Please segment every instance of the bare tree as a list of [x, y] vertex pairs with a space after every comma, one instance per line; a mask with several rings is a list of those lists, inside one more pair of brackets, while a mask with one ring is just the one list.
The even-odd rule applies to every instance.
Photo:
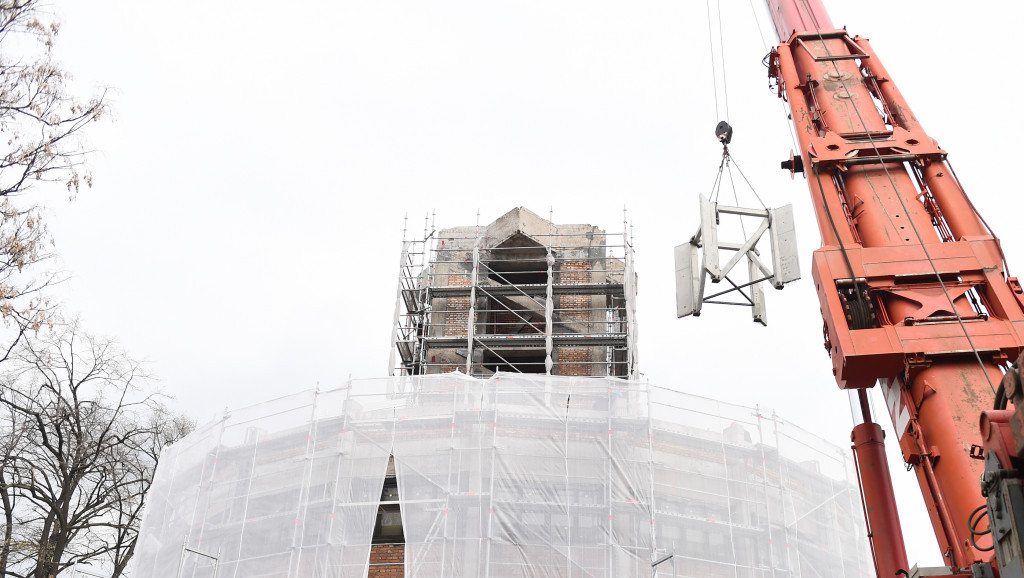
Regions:
[[0, 546], [0, 575], [4, 575], [9, 563], [19, 564], [26, 548], [22, 546], [29, 543], [23, 537], [15, 532], [16, 528], [25, 528], [17, 517], [19, 498], [15, 485], [20, 478], [17, 467], [17, 459], [25, 449], [27, 428], [23, 416], [10, 408], [3, 406], [3, 420], [0, 424], [0, 503], [3, 513], [3, 542]]
[[111, 578], [119, 578], [126, 569], [135, 552], [142, 515], [162, 448], [180, 439], [195, 429], [195, 422], [185, 415], [172, 412], [162, 405], [155, 405], [145, 417], [145, 421], [134, 425], [142, 434], [130, 439], [131, 445], [126, 445], [124, 460], [132, 473], [130, 478], [135, 483], [116, 485], [115, 490], [117, 497], [110, 519], [110, 525], [103, 534], [101, 539], [112, 563]]
[[15, 334], [6, 347], [0, 347], [1, 362], [27, 331], [36, 330], [47, 321], [52, 309], [39, 291], [55, 280], [53, 275], [38, 275], [30, 266], [50, 258], [51, 239], [36, 207], [16, 206], [12, 198], [28, 190], [37, 182], [61, 182], [73, 198], [83, 183], [91, 187], [92, 178], [82, 165], [88, 151], [83, 140], [84, 129], [103, 115], [107, 108], [102, 94], [85, 102], [79, 101], [67, 89], [68, 74], [54, 60], [52, 50], [60, 26], [42, 9], [40, 0], [0, 0], [0, 158], [0, 313], [0, 317]]
[[83, 136], [87, 127], [106, 113], [105, 93], [83, 102], [68, 91], [69, 76], [55, 60], [53, 50], [59, 26], [40, 0], [0, 0], [0, 313], [4, 333], [0, 337], [0, 506], [3, 512], [3, 543], [0, 547], [0, 575], [46, 578], [78, 562], [105, 560], [119, 576], [133, 555], [140, 515], [161, 446], [189, 431], [192, 423], [168, 412], [150, 386], [141, 367], [112, 342], [84, 334], [75, 322], [60, 323], [43, 291], [58, 278], [39, 269], [52, 255], [52, 241], [38, 208], [19, 197], [39, 183], [60, 183], [72, 198], [93, 180], [83, 164], [88, 151]]
[[0, 571], [15, 577], [47, 578], [79, 562], [101, 561], [114, 568], [114, 577], [121, 574], [134, 552], [139, 520], [162, 445], [176, 440], [192, 429], [192, 422], [168, 412], [140, 366], [111, 341], [85, 334], [75, 322], [68, 322], [26, 339], [13, 351], [0, 380], [0, 407], [11, 414], [11, 425], [22, 429], [22, 442], [15, 456], [3, 465], [4, 491], [18, 501], [12, 508], [12, 521], [28, 538], [13, 543], [35, 544], [32, 560], [9, 561]]

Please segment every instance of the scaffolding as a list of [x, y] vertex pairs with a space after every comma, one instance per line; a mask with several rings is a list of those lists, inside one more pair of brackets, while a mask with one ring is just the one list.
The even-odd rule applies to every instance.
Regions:
[[624, 225], [622, 233], [611, 233], [590, 225], [557, 225], [519, 207], [486, 226], [448, 228], [438, 232], [426, 225], [422, 239], [403, 239], [388, 375], [417, 375], [458, 371], [485, 378], [497, 371], [570, 375], [637, 377], [635, 301], [636, 292], [632, 242]]
[[498, 373], [485, 380], [454, 373], [355, 381], [332, 391], [306, 391], [231, 412], [163, 450], [140, 533], [133, 576], [171, 578], [176, 569], [189, 578], [213, 578], [214, 564], [191, 551], [218, 552], [219, 577], [366, 577], [369, 568], [375, 520], [389, 463], [393, 461], [404, 536], [403, 573], [409, 578], [651, 577], [651, 563], [672, 554], [671, 562], [656, 567], [657, 577], [860, 577], [874, 575], [850, 452], [826, 442], [761, 408], [734, 405], [630, 380]]

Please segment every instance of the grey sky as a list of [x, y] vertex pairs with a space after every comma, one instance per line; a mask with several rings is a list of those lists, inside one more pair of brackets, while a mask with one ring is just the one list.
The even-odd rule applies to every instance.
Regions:
[[[69, 205], [60, 193], [50, 197], [51, 223], [65, 267], [73, 276], [58, 295], [95, 332], [116, 336], [135, 356], [146, 359], [181, 406], [204, 421], [227, 406], [245, 405], [315, 385], [333, 386], [352, 376], [371, 377], [385, 373], [403, 218], [408, 213], [410, 234], [422, 235], [424, 214], [436, 209], [438, 227], [488, 222], [519, 204], [561, 222], [588, 222], [621, 231], [624, 205], [634, 226], [638, 256], [641, 371], [658, 384], [751, 405], [761, 404], [839, 444], [849, 443], [848, 401], [832, 380], [808, 265], [818, 239], [803, 179], [792, 180], [777, 168], [792, 146], [781, 104], [768, 89], [761, 32], [775, 43], [760, 4], [761, 34], [748, 1], [723, 2], [726, 78], [735, 157], [769, 205], [795, 204], [805, 278], [782, 292], [768, 292], [768, 328], [754, 325], [745, 310], [709, 309], [700, 319], [674, 319], [671, 250], [697, 229], [697, 194], [709, 192], [721, 152], [711, 135], [716, 119], [705, 2], [512, 1], [344, 2], [156, 2], [100, 1], [55, 3], [64, 26], [56, 50], [83, 92], [109, 85], [115, 118], [93, 129], [95, 186]], [[1022, 124], [1015, 98], [1019, 72], [1011, 65], [1021, 6], [1002, 2], [998, 16], [955, 2], [831, 2], [833, 22], [870, 39], [927, 130], [946, 150], [973, 200], [1002, 239], [1011, 266], [1024, 269], [1014, 155]], [[904, 472], [891, 444], [912, 560], [940, 563], [913, 476]]]

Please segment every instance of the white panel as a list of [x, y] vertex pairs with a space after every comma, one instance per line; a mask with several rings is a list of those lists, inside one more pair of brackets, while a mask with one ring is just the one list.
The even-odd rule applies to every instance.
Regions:
[[799, 260], [792, 205], [788, 205], [770, 210], [771, 220], [770, 232], [773, 266], [775, 277], [772, 284], [777, 288], [781, 288], [783, 284], [791, 282], [800, 278]]
[[701, 225], [703, 252], [703, 267], [711, 276], [714, 282], [720, 281], [722, 276], [719, 264], [719, 254], [717, 228], [717, 204], [710, 201], [701, 194], [700, 198], [701, 210]]
[[[761, 282], [750, 285], [750, 295], [753, 302], [752, 311], [752, 316], [754, 321], [766, 326], [767, 320], [764, 295]], [[748, 265], [749, 277], [751, 281], [761, 278], [761, 273], [756, 263], [752, 260], [748, 260]]]
[[690, 243], [685, 243], [674, 248], [675, 259], [675, 272], [677, 319], [699, 312], [698, 302], [699, 298], [699, 277], [701, 271], [697, 246]]

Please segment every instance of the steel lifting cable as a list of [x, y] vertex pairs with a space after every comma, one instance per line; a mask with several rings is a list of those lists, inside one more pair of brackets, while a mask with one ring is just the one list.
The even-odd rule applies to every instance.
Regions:
[[[762, 207], [767, 211], [767, 207], [728, 149], [726, 139], [723, 143], [723, 155], [713, 188], [712, 201], [717, 201], [721, 186], [724, 168], [728, 175], [736, 206], [740, 206], [736, 184], [731, 168], [734, 163], [738, 171], [746, 184]], [[725, 58], [724, 31], [722, 21], [720, 0], [716, 0], [716, 5], [721, 66], [723, 86], [723, 94], [726, 123], [730, 120], [727, 74], [727, 68]], [[716, 111], [716, 115], [720, 115], [717, 87], [718, 73], [715, 57], [715, 49], [713, 41], [713, 29], [710, 8], [710, 0], [706, 0], [706, 11], [708, 26], [709, 47], [711, 59], [713, 85]], [[753, 15], [763, 45], [767, 51], [767, 45], [755, 11]], [[741, 215], [740, 220], [741, 231], [746, 238], [745, 226]], [[790, 127], [790, 135], [796, 149], [795, 138]], [[752, 0], [750, 6], [753, 10]]]
[[757, 16], [757, 12], [754, 6], [753, 0], [748, 0], [754, 19], [765, 53], [769, 52], [769, 47], [762, 28], [760, 21]]
[[[739, 285], [731, 281], [726, 275], [725, 279], [734, 287], [711, 295], [704, 297], [704, 303], [714, 303], [740, 305], [747, 305], [742, 303], [727, 302], [721, 301], [709, 301], [711, 299], [733, 291], [738, 291], [753, 306], [753, 300], [741, 289], [768, 279], [767, 277]], [[727, 145], [723, 145], [723, 149], [722, 160], [719, 166], [709, 199], [713, 202], [717, 202], [718, 196], [721, 190], [723, 174], [728, 167], [730, 159], [734, 162]], [[729, 170], [729, 176], [734, 196], [737, 206], [739, 205], [734, 179], [732, 177], [730, 168]], [[747, 237], [741, 216], [740, 222], [740, 226], [743, 233], [744, 239]], [[750, 190], [754, 191], [752, 185]], [[750, 186], [749, 180], [747, 183]], [[757, 196], [756, 190], [754, 193]]]
[[[982, 369], [988, 383], [995, 395], [996, 389], [977, 350], [962, 318], [957, 310], [955, 305], [941, 276], [913, 219], [908, 220], [945, 296], [951, 307], [952, 312], [969, 344], [976, 360]], [[840, 72], [831, 52], [816, 21], [814, 21], [815, 31], [829, 59], [844, 90], [849, 93], [844, 77]], [[864, 131], [879, 161], [884, 160], [870, 131]], [[894, 191], [899, 191], [885, 162], [879, 162]], [[855, 101], [850, 98], [850, 103], [862, 126], [867, 126]], [[910, 214], [901, 195], [895, 194], [906, 214]], [[800, 0], [809, 14], [814, 14], [806, 0]]]
[[749, 180], [745, 175], [735, 160], [735, 158], [730, 156], [733, 164], [756, 198], [763, 208], [767, 210], [767, 207], [760, 197], [757, 193], [755, 189]]
[[740, 205], [735, 185], [735, 181], [731, 172], [731, 167], [734, 165], [738, 172], [763, 209], [768, 210], [768, 208], [763, 201], [752, 184], [746, 176], [730, 151], [726, 146], [711, 190], [710, 200], [716, 203], [721, 187], [723, 174], [728, 171], [731, 184], [736, 205]]
[[[719, 71], [715, 56], [714, 36], [710, 4], [710, 0], [706, 0], [705, 4], [708, 28], [709, 51], [711, 60], [712, 82], [714, 93], [716, 118], [723, 120], [720, 108], [717, 85]], [[721, 69], [723, 89], [724, 113], [724, 120], [730, 121], [727, 75], [724, 46], [724, 36], [721, 15], [721, 7], [720, 0], [716, 0], [716, 7], [718, 26], [719, 43], [721, 55]]]
[[710, 9], [710, 0], [706, 0], [706, 10], [708, 29], [709, 48], [711, 61], [711, 72], [714, 94], [716, 118], [721, 118], [719, 107], [717, 88], [717, 66], [715, 62], [712, 27]]
[[[733, 164], [761, 206], [767, 211], [767, 207], [726, 146], [723, 152], [723, 163], [719, 168], [719, 180], [723, 166], [728, 173], [736, 205], [740, 205], [736, 188], [736, 184], [731, 169]], [[728, 78], [725, 56], [724, 31], [722, 21], [720, 0], [716, 0], [721, 67], [723, 86], [725, 114], [725, 120], [729, 122], [730, 118], [727, 76]], [[717, 89], [717, 79], [718, 69], [715, 64], [713, 38], [710, 8], [710, 0], [706, 0], [706, 6], [713, 75], [713, 86], [715, 91], [716, 113], [719, 113]], [[755, 24], [764, 49], [769, 50], [758, 18], [753, 6], [753, 1], [749, 0]], [[798, 148], [791, 127], [789, 127], [790, 135], [793, 142], [794, 148]], [[745, 236], [745, 228], [741, 217], [740, 224]]]
[[[1004, 253], [1002, 248], [1000, 239], [995, 235], [994, 231], [974, 205], [969, 196], [965, 194], [964, 197], [973, 212], [980, 220], [986, 229], [992, 236], [995, 241], [996, 247], [998, 251], [1004, 268], [1005, 274], [1008, 277], [1012, 276]], [[963, 188], [954, 168], [951, 161], [947, 157], [946, 163], [949, 168], [952, 175], [958, 186], [962, 191]]]
[[[736, 206], [740, 206], [735, 180], [732, 174], [731, 167], [735, 165], [740, 175], [763, 209], [769, 210], [730, 152], [727, 146], [723, 146], [722, 160], [719, 166], [709, 199], [716, 203], [722, 186], [722, 180], [723, 176], [727, 171], [730, 182], [730, 184]], [[745, 227], [741, 216], [740, 221], [740, 227], [745, 239], [746, 237]]]
[[[828, 204], [818, 168], [813, 166], [813, 171], [817, 182], [823, 206], [847, 267], [850, 272], [851, 279], [855, 279], [856, 275], [846, 248], [839, 234], [838, 229]], [[864, 296], [854, 281], [854, 289], [855, 295], [865, 308], [867, 308], [867, 303]]]
[[718, 195], [721, 187], [721, 181], [723, 174], [727, 156], [727, 152], [723, 152], [723, 156], [718, 169], [715, 180], [712, 186], [712, 190], [709, 199], [713, 202], [717, 202]]
[[721, 4], [720, 0], [716, 0], [716, 8], [718, 15], [719, 36], [720, 44], [722, 68], [723, 88], [725, 108], [725, 120], [730, 121], [729, 103], [727, 80], [727, 71], [725, 59], [725, 55], [723, 29], [721, 17]]
[[[732, 174], [730, 160], [732, 160], [727, 148], [725, 153], [726, 159], [726, 169], [727, 169], [730, 181], [730, 185], [733, 193], [735, 205], [740, 207], [740, 203], [738, 199], [738, 194], [736, 189], [735, 180]], [[747, 236], [742, 214], [739, 217], [740, 230], [745, 240]]]
[[[771, 50], [766, 39], [760, 18], [752, 0], [748, 0], [755, 26], [758, 32], [760, 38], [766, 55], [762, 62], [767, 66], [767, 60], [770, 56]], [[791, 140], [792, 146], [792, 150], [796, 151], [800, 148], [797, 141], [792, 123], [786, 121], [785, 125]], [[781, 99], [780, 105], [783, 111], [784, 115], [790, 115], [787, 109], [786, 102]]]

